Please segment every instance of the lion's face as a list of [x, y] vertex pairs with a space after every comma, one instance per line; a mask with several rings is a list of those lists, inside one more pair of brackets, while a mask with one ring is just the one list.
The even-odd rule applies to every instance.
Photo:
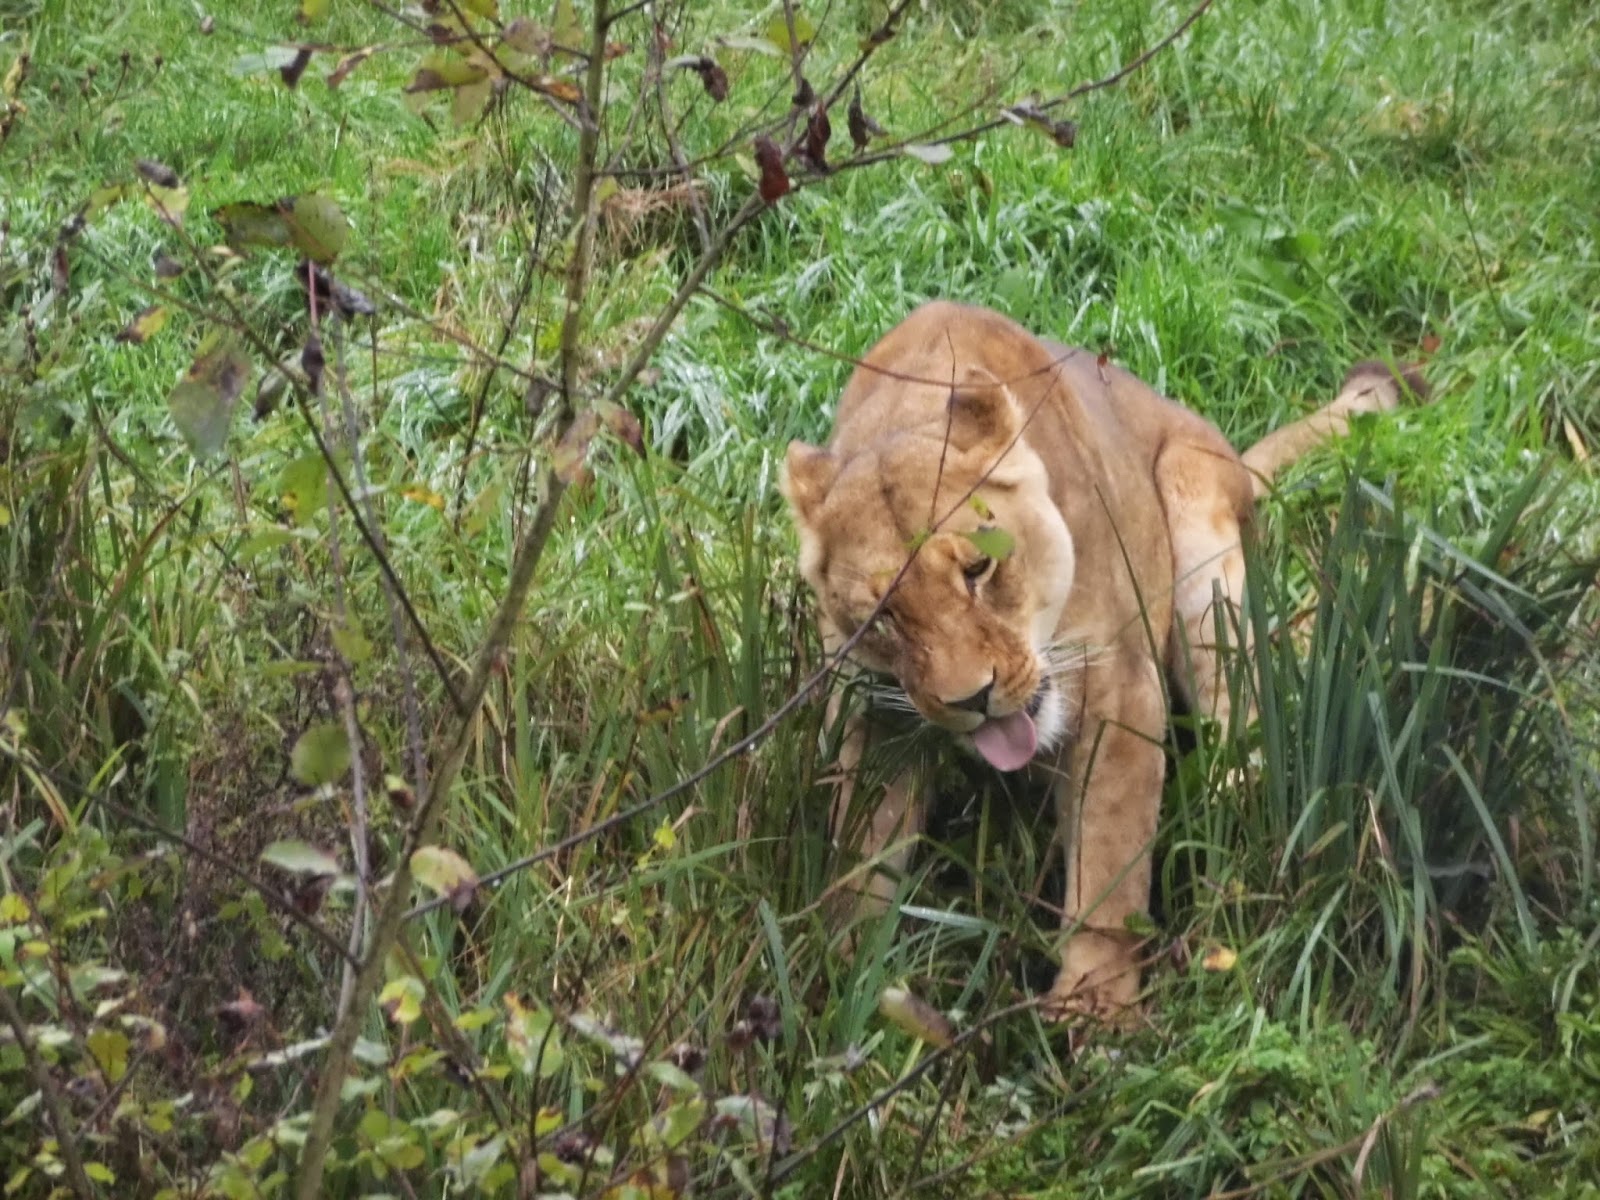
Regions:
[[[1000, 770], [1017, 770], [1063, 735], [1068, 709], [1058, 676], [1071, 666], [1054, 644], [1075, 571], [1072, 537], [1049, 493], [1046, 473], [1036, 454], [1016, 439], [1010, 420], [972, 432], [944, 423], [891, 434], [842, 462], [836, 453], [796, 443], [790, 446], [785, 481], [801, 540], [801, 568], [833, 630], [843, 639], [865, 627], [851, 654], [864, 667], [893, 677], [924, 719], [969, 739], [976, 750]], [[966, 535], [990, 529], [1003, 531], [1010, 550]], [[1003, 395], [981, 403], [1009, 402]]]

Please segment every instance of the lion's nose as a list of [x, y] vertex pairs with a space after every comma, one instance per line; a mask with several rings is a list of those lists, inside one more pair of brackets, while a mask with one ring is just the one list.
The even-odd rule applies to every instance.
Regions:
[[948, 707], [963, 711], [975, 713], [979, 715], [987, 715], [987, 710], [994, 684], [993, 677], [991, 681], [976, 692], [964, 698], [947, 702]]

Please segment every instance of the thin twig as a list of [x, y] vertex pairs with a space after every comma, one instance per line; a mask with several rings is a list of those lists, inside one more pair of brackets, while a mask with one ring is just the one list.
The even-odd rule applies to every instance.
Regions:
[[[354, 1047], [366, 1017], [366, 1010], [383, 979], [385, 958], [401, 932], [413, 879], [411, 861], [417, 850], [431, 839], [443, 814], [444, 802], [466, 757], [481, 706], [531, 590], [537, 567], [552, 530], [567, 483], [553, 469], [545, 468], [545, 488], [532, 523], [517, 548], [503, 600], [480, 647], [452, 742], [419, 804], [405, 838], [346, 1010], [334, 1027], [328, 1045], [301, 1154], [296, 1186], [297, 1200], [317, 1200]], [[593, 201], [609, 20], [605, 0], [596, 0], [591, 29], [590, 54], [573, 202], [578, 228], [562, 330], [562, 388], [557, 426], [564, 430], [573, 416], [594, 223]]]
[[829, 91], [824, 103], [826, 109], [831, 110], [877, 50], [895, 37], [898, 31], [896, 27], [900, 19], [909, 7], [912, 0], [898, 0], [875, 31], [868, 37], [858, 55]]
[[[402, 700], [408, 747], [411, 756], [412, 786], [419, 789], [426, 786], [427, 772], [417, 681], [412, 666], [405, 622], [399, 596], [394, 591], [387, 575], [380, 574], [381, 591], [384, 597], [402, 690]], [[335, 381], [339, 391], [344, 421], [344, 436], [367, 526], [372, 529], [380, 548], [387, 554], [387, 540], [374, 506], [373, 489], [369, 487], [360, 448], [360, 428], [345, 363], [344, 342], [345, 319], [336, 314], [333, 326], [333, 339], [335, 350]], [[372, 329], [372, 382], [376, 398], [377, 378], [376, 329]]]
[[687, 157], [673, 122], [665, 76], [662, 27], [652, 5], [652, 35], [648, 53], [651, 71], [655, 74], [656, 101], [662, 132], [673, 160], [688, 190], [687, 198], [696, 232], [700, 242], [702, 253], [709, 252], [712, 242], [710, 228], [703, 202]]
[[[341, 1017], [347, 1009], [354, 980], [354, 962], [359, 960], [363, 950], [370, 903], [370, 880], [365, 768], [360, 727], [355, 710], [351, 665], [339, 647], [338, 639], [331, 639], [337, 671], [334, 683], [335, 701], [351, 753], [352, 801], [349, 833], [356, 879], [356, 885], [348, 943], [350, 958], [343, 965], [336, 1011]], [[347, 599], [347, 581], [339, 529], [340, 507], [336, 494], [330, 489], [327, 498], [329, 526], [328, 539], [335, 621], [348, 632], [352, 625]], [[316, 339], [319, 326], [317, 296], [311, 267], [307, 266], [307, 292], [310, 309], [310, 337]], [[320, 413], [327, 438], [332, 442], [337, 434], [327, 398], [326, 381], [317, 393]], [[359, 444], [349, 438], [347, 446], [355, 463], [360, 463]], [[342, 354], [336, 365], [336, 371], [343, 371]], [[346, 381], [340, 380], [338, 385], [343, 391]]]

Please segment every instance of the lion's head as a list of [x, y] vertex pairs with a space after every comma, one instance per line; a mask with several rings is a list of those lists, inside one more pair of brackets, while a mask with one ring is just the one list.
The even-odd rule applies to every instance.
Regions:
[[816, 593], [829, 632], [840, 641], [867, 625], [851, 654], [860, 665], [893, 678], [927, 721], [966, 737], [984, 758], [1001, 770], [1016, 770], [1061, 739], [1068, 718], [1060, 675], [1070, 666], [1055, 642], [1075, 569], [1072, 535], [1051, 496], [1044, 463], [1020, 436], [1025, 419], [1013, 391], [983, 369], [969, 366], [949, 388], [896, 380], [882, 385], [893, 398], [843, 414], [833, 445], [826, 449], [795, 442], [788, 449], [784, 487], [800, 534], [802, 574]]

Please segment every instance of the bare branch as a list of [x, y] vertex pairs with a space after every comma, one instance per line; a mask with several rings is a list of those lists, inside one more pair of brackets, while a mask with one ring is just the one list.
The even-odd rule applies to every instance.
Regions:
[[[551, 467], [544, 470], [545, 487], [533, 522], [518, 545], [504, 598], [479, 650], [453, 740], [424, 794], [408, 829], [364, 959], [349, 996], [350, 1003], [331, 1033], [302, 1152], [296, 1186], [298, 1200], [317, 1200], [352, 1054], [370, 1003], [382, 982], [385, 958], [401, 931], [413, 880], [411, 862], [417, 850], [431, 838], [443, 814], [444, 805], [470, 745], [477, 716], [497, 664], [501, 661], [530, 592], [535, 572], [553, 526], [567, 484]], [[575, 411], [578, 359], [594, 225], [593, 189], [599, 138], [598, 116], [603, 96], [606, 36], [610, 25], [605, 0], [595, 0], [584, 107], [585, 129], [580, 138], [578, 175], [574, 191], [574, 211], [579, 233], [570, 270], [562, 335], [562, 384], [556, 428], [569, 426]]]
[[[946, 118], [919, 134], [878, 150], [861, 153], [833, 164], [835, 170], [855, 169], [902, 156], [908, 145], [947, 145], [970, 141], [987, 132], [1013, 124], [1013, 119], [1004, 114], [953, 133], [945, 134], [938, 132], [961, 118]], [[1141, 68], [1182, 36], [1213, 4], [1215, 0], [1200, 0], [1199, 4], [1170, 32], [1148, 49], [1106, 76], [1079, 84], [1060, 95], [1034, 106], [1037, 112], [1051, 111], [1085, 95], [1114, 86]], [[796, 180], [796, 187], [813, 185], [817, 179]], [[976, 111], [979, 105], [971, 105], [964, 112]]]

